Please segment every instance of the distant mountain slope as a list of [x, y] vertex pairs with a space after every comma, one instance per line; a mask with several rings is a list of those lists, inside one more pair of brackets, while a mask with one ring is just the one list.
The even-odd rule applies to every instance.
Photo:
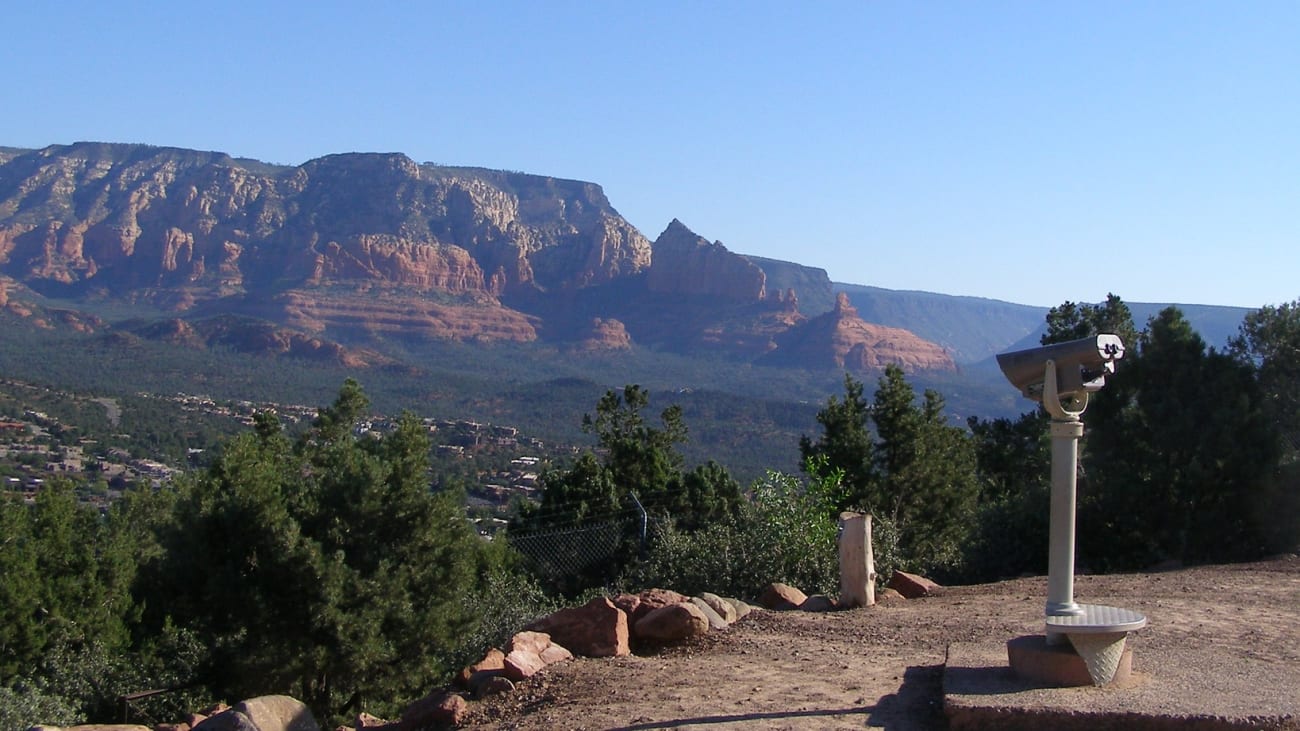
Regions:
[[[1230, 338], [1238, 333], [1239, 327], [1246, 314], [1254, 310], [1248, 308], [1207, 305], [1193, 305], [1175, 304], [1182, 312], [1192, 326], [1207, 344], [1221, 350], [1225, 348]], [[1125, 303], [1129, 306], [1135, 325], [1139, 331], [1145, 328], [1148, 320], [1170, 305], [1163, 303]], [[1007, 346], [1004, 350], [1026, 349], [1040, 344], [1042, 335], [1046, 332], [1046, 309], [1041, 309], [1042, 317], [1037, 327], [1018, 341]]]
[[[996, 300], [916, 291], [893, 290], [877, 287], [834, 282], [835, 291], [848, 293], [862, 318], [867, 321], [907, 329], [920, 337], [948, 347], [959, 364], [976, 364], [1000, 352], [1037, 346], [1046, 330], [1045, 321], [1049, 308], [1018, 304]], [[1236, 334], [1243, 318], [1252, 309], [1226, 306], [1177, 304], [1192, 325], [1209, 345], [1222, 349], [1230, 337]], [[1141, 330], [1148, 320], [1170, 304], [1128, 302], [1136, 326]]]
[[835, 283], [834, 291], [847, 293], [861, 316], [866, 321], [908, 330], [927, 340], [939, 343], [950, 349], [958, 364], [976, 362], [1003, 350], [1027, 336], [1043, 323], [1046, 309], [983, 298], [947, 295], [927, 292], [892, 290], [871, 286]]

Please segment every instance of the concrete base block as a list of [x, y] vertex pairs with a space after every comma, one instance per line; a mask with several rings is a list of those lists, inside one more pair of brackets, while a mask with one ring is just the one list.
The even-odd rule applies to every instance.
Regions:
[[[1087, 686], [1095, 685], [1087, 664], [1071, 645], [1067, 643], [1048, 645], [1044, 635], [1025, 635], [1006, 642], [1008, 660], [1011, 668], [1019, 678], [1045, 686], [1058, 687]], [[1109, 683], [1125, 682], [1132, 675], [1132, 650], [1125, 647]]]

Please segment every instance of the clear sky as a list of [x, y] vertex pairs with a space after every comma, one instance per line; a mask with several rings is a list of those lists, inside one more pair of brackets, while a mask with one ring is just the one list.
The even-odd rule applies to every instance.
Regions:
[[589, 0], [585, 2], [168, 2], [6, 2], [0, 64], [5, 72], [0, 145], [34, 147], [88, 140], [197, 148], [292, 165], [339, 151], [403, 152], [415, 160], [515, 170], [599, 182], [619, 212], [653, 240], [673, 218], [734, 251], [823, 267], [834, 281], [986, 297], [1042, 306], [1120, 295], [1130, 301], [1257, 306], [1300, 298], [1300, 1], [1229, 2], [769, 2]]

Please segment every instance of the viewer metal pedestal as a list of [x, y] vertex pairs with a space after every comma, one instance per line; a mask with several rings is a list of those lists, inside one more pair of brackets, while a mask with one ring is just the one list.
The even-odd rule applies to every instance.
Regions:
[[1048, 590], [1045, 612], [1045, 645], [1014, 640], [1008, 644], [1008, 658], [1014, 671], [1031, 679], [1058, 684], [1078, 684], [1072, 678], [1077, 674], [1068, 666], [1077, 661], [1059, 650], [1067, 641], [1086, 666], [1088, 676], [1094, 685], [1104, 685], [1114, 680], [1123, 659], [1128, 634], [1147, 625], [1146, 616], [1131, 610], [1107, 606], [1076, 603], [1073, 596], [1078, 443], [1084, 431], [1081, 416], [1087, 405], [1089, 392], [1075, 382], [1077, 374], [1067, 374], [1066, 403], [1062, 401], [1056, 362], [1050, 358], [1045, 364], [1041, 401], [1051, 416], [1052, 464]]

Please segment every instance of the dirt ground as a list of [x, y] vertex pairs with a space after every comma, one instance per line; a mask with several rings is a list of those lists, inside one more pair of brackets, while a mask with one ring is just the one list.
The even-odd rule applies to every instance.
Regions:
[[[946, 588], [939, 596], [882, 603], [874, 607], [818, 614], [799, 612], [756, 612], [732, 626], [689, 643], [630, 657], [599, 659], [580, 658], [553, 666], [504, 695], [472, 703], [468, 729], [881, 729], [915, 731], [946, 728], [942, 683], [946, 649], [950, 643], [1004, 641], [1020, 635], [1041, 633], [1047, 579], [1036, 577], [983, 585]], [[1075, 599], [1124, 607], [1146, 613], [1150, 625], [1130, 638], [1136, 672], [1142, 671], [1143, 651], [1155, 658], [1161, 649], [1211, 647], [1237, 653], [1252, 665], [1293, 669], [1300, 665], [1300, 557], [1289, 555], [1258, 563], [1202, 567], [1157, 573], [1076, 577]], [[1294, 698], [1295, 687], [1277, 690]]]

